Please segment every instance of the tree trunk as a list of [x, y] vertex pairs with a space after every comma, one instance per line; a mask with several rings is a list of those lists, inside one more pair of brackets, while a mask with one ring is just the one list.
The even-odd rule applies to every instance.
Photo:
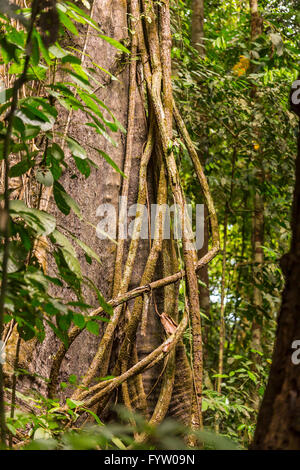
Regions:
[[[121, 177], [91, 146], [100, 148], [108, 154], [120, 168], [124, 168], [126, 136], [120, 132], [112, 135], [118, 146], [114, 148], [108, 141], [95, 135], [92, 130], [81, 126], [86, 119], [85, 114], [77, 110], [71, 117], [68, 129], [69, 135], [77, 139], [81, 145], [87, 149], [89, 157], [99, 166], [99, 170], [94, 168], [87, 180], [82, 175], [75, 179], [71, 179], [72, 171], [66, 171], [61, 182], [67, 191], [77, 202], [85, 220], [97, 225], [99, 219], [96, 214], [99, 204], [113, 204], [118, 215], [118, 203], [122, 185]], [[111, 81], [106, 74], [100, 72], [96, 78], [105, 85], [96, 93], [123, 126], [127, 128], [129, 92], [129, 69], [128, 65], [120, 72], [116, 72], [120, 67], [122, 59], [118, 50], [92, 33], [88, 34], [86, 28], [81, 28], [81, 34], [72, 45], [82, 51], [86, 41], [86, 53], [91, 55], [93, 61], [117, 75], [118, 81]], [[83, 273], [91, 279], [107, 300], [112, 299], [116, 254], [116, 243], [98, 238], [93, 227], [80, 220], [73, 214], [65, 216], [58, 211], [54, 203], [50, 202], [48, 210], [55, 213], [59, 224], [66, 227], [87, 244], [99, 255], [102, 264], [88, 264], [82, 254], [78, 253], [78, 258], [81, 264]], [[74, 374], [80, 379], [84, 374], [94, 358], [99, 342], [99, 338], [85, 330], [75, 340], [66, 354], [60, 369], [58, 382], [68, 382], [69, 375]], [[127, 25], [127, 11], [126, 2], [99, 0], [94, 0], [93, 18], [100, 26], [104, 34], [123, 42], [128, 40]], [[132, 163], [129, 180], [128, 206], [135, 204], [137, 199], [139, 166], [144, 145], [147, 138], [147, 126], [143, 101], [143, 88], [136, 91], [135, 101], [134, 136], [132, 147]], [[37, 344], [31, 359], [30, 369], [32, 373], [48, 377], [54, 355], [58, 349], [60, 342], [48, 327], [47, 334], [42, 344]], [[140, 344], [139, 359], [146, 355], [161, 343], [161, 327], [151, 304], [146, 338]], [[139, 286], [149, 251], [149, 240], [140, 240], [129, 289]], [[154, 383], [159, 371], [154, 367], [145, 374], [146, 380], [145, 388], [148, 392]], [[46, 383], [35, 376], [30, 382], [30, 387], [44, 393], [46, 389]], [[84, 292], [86, 302], [93, 306], [98, 306], [96, 294], [87, 287]], [[153, 172], [150, 168], [148, 181], [149, 201], [153, 201], [154, 185]], [[68, 120], [67, 112], [61, 111], [60, 121], [62, 130], [64, 125]], [[72, 301], [69, 290], [55, 292]], [[123, 263], [128, 251], [128, 241], [126, 240]], [[69, 388], [59, 394], [65, 396], [70, 394]], [[85, 65], [89, 66], [89, 59], [85, 59]], [[28, 378], [22, 384], [29, 385]], [[107, 372], [112, 372], [113, 363]], [[130, 302], [127, 309], [133, 308]], [[72, 166], [71, 159], [67, 162]], [[55, 266], [49, 266], [50, 271]]]
[[[201, 57], [205, 57], [205, 50], [203, 38], [204, 12], [204, 0], [194, 0], [192, 6], [192, 24], [191, 39], [193, 47], [199, 51]], [[210, 312], [209, 280], [208, 269], [207, 265], [199, 270], [199, 279], [201, 282], [199, 288], [200, 307], [203, 313], [209, 318]], [[208, 252], [209, 236], [209, 220], [207, 207], [205, 204], [204, 209], [204, 236], [203, 247], [198, 252], [198, 257], [200, 258]], [[206, 156], [199, 153], [199, 158], [202, 164], [205, 166]], [[204, 328], [204, 342], [207, 340], [208, 334], [207, 328]], [[207, 351], [204, 348], [204, 357]], [[205, 119], [204, 115], [201, 119]]]
[[205, 56], [204, 35], [204, 0], [193, 0], [192, 3], [192, 42], [193, 46], [197, 49], [201, 57]]
[[[263, 197], [260, 191], [256, 189], [254, 196], [254, 208], [252, 225], [253, 267], [253, 273], [252, 271], [254, 285], [253, 290], [253, 299], [254, 315], [252, 323], [252, 332], [251, 349], [255, 351], [262, 351], [261, 341], [262, 342], [261, 336], [263, 316], [262, 313], [262, 305], [263, 301], [260, 286], [261, 282], [260, 273], [262, 272], [264, 233], [264, 202]], [[258, 8], [258, 0], [250, 0], [251, 26], [251, 41], [255, 41], [263, 32], [263, 23]], [[259, 167], [257, 177], [257, 184], [262, 185], [264, 177], [262, 168], [263, 164], [261, 160], [261, 155], [257, 156]], [[256, 410], [259, 406], [259, 398], [256, 386], [252, 395], [253, 405]], [[253, 352], [252, 357], [254, 368], [259, 359], [257, 353]], [[257, 99], [256, 90], [254, 86], [251, 92], [254, 103]], [[255, 129], [256, 136], [259, 141], [259, 129]]]

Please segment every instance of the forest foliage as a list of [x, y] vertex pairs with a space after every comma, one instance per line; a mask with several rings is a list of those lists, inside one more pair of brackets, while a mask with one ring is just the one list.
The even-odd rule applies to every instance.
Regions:
[[[270, 368], [276, 324], [284, 281], [279, 261], [290, 245], [290, 212], [294, 184], [297, 120], [289, 108], [290, 85], [298, 76], [300, 14], [296, 2], [264, 0], [259, 3], [264, 25], [263, 35], [251, 40], [249, 4], [243, 1], [209, 0], [205, 2], [204, 42], [205, 54], [201, 57], [191, 40], [192, 2], [171, 1], [172, 59], [172, 81], [175, 100], [205, 172], [218, 217], [221, 242], [221, 251], [208, 265], [208, 283], [209, 298], [209, 311], [201, 309], [204, 364], [202, 412], [205, 431], [196, 431], [197, 438], [208, 448], [234, 448], [247, 447], [253, 436], [258, 410], [257, 404], [264, 394]], [[81, 220], [85, 220], [81, 209], [61, 183], [63, 172], [75, 165], [74, 180], [80, 174], [87, 178], [97, 165], [89, 156], [89, 150], [68, 134], [68, 124], [78, 109], [86, 113], [86, 126], [115, 146], [114, 133], [126, 133], [125, 124], [118, 121], [95, 91], [102, 84], [96, 79], [99, 68], [111, 80], [119, 79], [96, 62], [92, 67], [85, 66], [85, 53], [68, 46], [67, 38], [80, 34], [88, 27], [117, 50], [122, 64], [130, 63], [130, 47], [106, 36], [91, 16], [89, 1], [32, 2], [31, 8], [25, 8], [0, 0], [0, 70], [4, 85], [0, 91], [0, 135], [2, 206], [0, 219], [1, 239], [1, 267], [0, 326], [3, 342], [15, 325], [21, 341], [44, 340], [46, 323], [67, 349], [69, 340], [68, 333], [74, 327], [99, 335], [99, 322], [109, 323], [114, 307], [83, 272], [76, 253], [80, 249], [93, 270], [101, 261], [98, 254], [66, 227], [58, 225], [55, 216], [47, 212], [47, 203], [52, 193], [57, 209], [67, 216], [71, 211]], [[18, 369], [17, 358], [11, 388], [6, 389], [11, 401], [4, 406], [4, 374], [1, 366], [0, 388], [1, 437], [8, 433], [10, 445], [20, 440], [22, 446], [33, 449], [146, 448], [134, 441], [136, 434], [148, 434], [147, 448], [183, 448], [187, 444], [182, 438], [191, 431], [177, 423], [167, 420], [154, 427], [139, 415], [133, 415], [119, 407], [114, 423], [104, 424], [94, 412], [79, 401], [68, 398], [64, 407], [53, 397], [25, 397], [16, 388], [18, 377], [27, 372]], [[172, 145], [184, 191], [192, 206], [204, 202], [201, 188], [182, 135], [178, 132], [174, 136]], [[254, 255], [254, 220], [257, 216], [256, 194], [263, 202], [263, 219], [262, 262], [258, 263]], [[66, 430], [84, 411], [94, 418], [95, 426], [82, 431]], [[51, 286], [67, 285], [77, 298], [75, 302], [51, 295]], [[184, 318], [186, 307], [186, 284], [181, 280], [179, 291], [179, 319]], [[83, 293], [83, 285], [94, 289], [99, 305], [87, 305]], [[102, 148], [96, 148], [99, 155], [125, 179], [123, 171]], [[183, 336], [188, 357], [192, 361], [191, 328], [189, 324]], [[57, 272], [50, 276], [45, 269], [47, 257], [52, 257]], [[68, 383], [59, 383], [61, 389], [78, 386], [78, 377], [71, 375]], [[30, 405], [31, 411], [26, 413], [15, 404], [18, 397]], [[253, 343], [253, 322], [260, 331], [259, 343]], [[99, 306], [102, 312], [95, 317], [88, 313]], [[63, 113], [65, 128], [58, 124], [59, 113]], [[220, 369], [220, 346], [223, 340], [222, 363]], [[253, 300], [258, 290], [260, 301], [259, 305]], [[179, 244], [180, 260], [184, 250]]]

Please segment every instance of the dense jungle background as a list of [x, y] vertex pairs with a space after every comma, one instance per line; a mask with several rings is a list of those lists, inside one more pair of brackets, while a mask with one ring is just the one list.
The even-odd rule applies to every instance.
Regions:
[[[299, 150], [300, 84], [299, 76], [300, 0], [64, 0], [0, 0], [0, 161], [1, 175], [0, 250], [1, 272], [0, 315], [0, 425], [1, 449], [300, 449], [300, 315], [300, 154]], [[189, 205], [195, 213], [200, 204], [204, 206], [203, 218], [189, 221], [183, 216]], [[172, 229], [168, 240], [163, 235], [164, 223], [184, 228], [179, 238]], [[198, 227], [203, 235], [202, 248], [190, 242]], [[174, 203], [178, 209], [176, 217], [167, 211]], [[162, 210], [150, 211], [151, 204], [157, 204]]]

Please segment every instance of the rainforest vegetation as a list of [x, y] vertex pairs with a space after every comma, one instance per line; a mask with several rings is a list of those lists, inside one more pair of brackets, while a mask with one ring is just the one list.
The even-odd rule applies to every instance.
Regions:
[[2, 450], [125, 449], [300, 449], [300, 100], [300, 0], [0, 0], [0, 360], [0, 440]]

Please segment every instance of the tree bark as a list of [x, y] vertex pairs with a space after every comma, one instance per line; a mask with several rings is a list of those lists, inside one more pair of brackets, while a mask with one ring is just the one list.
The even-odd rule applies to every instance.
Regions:
[[[262, 347], [261, 345], [262, 341], [261, 337], [263, 317], [262, 312], [262, 307], [263, 301], [260, 287], [261, 281], [260, 274], [262, 271], [262, 265], [264, 257], [263, 253], [264, 233], [264, 201], [263, 196], [259, 190], [255, 190], [254, 199], [253, 203], [254, 207], [252, 226], [253, 265], [253, 299], [254, 315], [252, 323], [252, 332], [251, 349], [255, 351], [261, 351]], [[250, 0], [251, 28], [251, 41], [255, 41], [263, 32], [263, 22], [258, 9], [258, 0]], [[257, 184], [262, 185], [264, 178], [262, 167], [263, 163], [260, 155], [257, 156], [258, 164]], [[259, 397], [257, 391], [257, 386], [252, 393], [253, 405], [257, 410], [259, 406]], [[251, 95], [254, 102], [257, 100], [256, 88], [254, 86], [251, 91]], [[255, 370], [255, 365], [259, 359], [257, 353], [253, 352], [252, 357]], [[259, 129], [255, 129], [256, 136], [259, 141]]]
[[[193, 47], [199, 51], [201, 57], [205, 57], [205, 50], [203, 38], [204, 36], [203, 28], [204, 24], [204, 0], [194, 0], [192, 4], [192, 24], [191, 39]], [[199, 270], [199, 279], [201, 282], [199, 286], [199, 291], [200, 305], [201, 309], [208, 318], [210, 314], [209, 278], [208, 267], [207, 265]], [[209, 234], [209, 225], [208, 210], [206, 205], [204, 205], [204, 236], [203, 247], [198, 252], [198, 257], [200, 258], [208, 252]], [[205, 165], [206, 157], [199, 153], [199, 158], [202, 164]], [[204, 327], [204, 340], [206, 340], [208, 333]], [[204, 357], [207, 351], [204, 348]]]
[[193, 0], [192, 3], [192, 43], [195, 48], [199, 53], [201, 57], [205, 56], [204, 35], [204, 0]]
[[[75, 179], [71, 178], [73, 171], [66, 171], [61, 181], [66, 190], [77, 202], [85, 220], [97, 225], [99, 221], [96, 212], [99, 204], [113, 204], [118, 215], [119, 194], [121, 194], [122, 182], [120, 175], [96, 152], [91, 147], [97, 147], [105, 151], [123, 170], [126, 145], [126, 136], [121, 132], [111, 134], [118, 146], [114, 148], [107, 140], [94, 134], [92, 130], [81, 125], [87, 120], [83, 112], [77, 111], [71, 117], [68, 132], [88, 151], [88, 155], [100, 168], [92, 170], [87, 180], [82, 175]], [[88, 264], [82, 254], [78, 251], [78, 258], [82, 267], [82, 272], [91, 279], [107, 300], [112, 297], [116, 252], [116, 244], [108, 240], [100, 240], [96, 235], [94, 228], [81, 221], [72, 213], [67, 216], [61, 214], [51, 199], [48, 210], [56, 215], [58, 224], [66, 227], [95, 251], [99, 255], [102, 264]], [[96, 353], [100, 338], [84, 330], [75, 340], [66, 354], [60, 369], [58, 382], [68, 382], [69, 375], [74, 374], [80, 379], [86, 372]], [[99, 71], [96, 77], [105, 86], [99, 89], [97, 95], [126, 129], [127, 128], [129, 96], [129, 69], [128, 65], [118, 75], [118, 81], [109, 81], [107, 75]], [[134, 136], [131, 149], [132, 163], [129, 180], [128, 205], [136, 203], [138, 190], [138, 179], [140, 162], [148, 132], [144, 108], [143, 89], [135, 91]], [[93, 18], [100, 26], [104, 34], [122, 42], [128, 40], [127, 23], [127, 3], [116, 0], [95, 0], [93, 7]], [[86, 40], [86, 53], [91, 55], [92, 60], [114, 74], [120, 65], [121, 60], [119, 51], [105, 41], [91, 33], [87, 35], [86, 27], [80, 29], [80, 35], [72, 45], [82, 51]], [[54, 355], [58, 349], [60, 342], [48, 327], [44, 343], [36, 345], [29, 367], [32, 373], [48, 377]], [[153, 313], [153, 307], [151, 304], [147, 330], [148, 336], [147, 341], [140, 342], [140, 354], [142, 358], [161, 343], [161, 328], [160, 323]], [[149, 251], [149, 240], [140, 240], [129, 289], [135, 288], [139, 285]], [[46, 392], [46, 382], [35, 377], [31, 379], [24, 378], [22, 385], [36, 390], [41, 393]], [[146, 390], [150, 390], [158, 373], [155, 367], [146, 373]], [[91, 305], [98, 305], [96, 294], [89, 289], [84, 289], [85, 301]], [[155, 189], [153, 174], [150, 168], [148, 185], [149, 201], [153, 200]], [[66, 111], [61, 111], [59, 125], [63, 131], [68, 118]], [[74, 300], [68, 288], [54, 293], [70, 300]], [[72, 390], [66, 389], [58, 394], [62, 397], [69, 395]], [[124, 259], [127, 255], [129, 242], [125, 239]], [[122, 337], [122, 321], [116, 338]], [[88, 57], [84, 65], [89, 66]], [[67, 159], [73, 170], [71, 159]], [[127, 308], [132, 309], [132, 301]], [[114, 346], [118, 348], [118, 339]], [[111, 363], [107, 372], [111, 372]], [[50, 270], [55, 268], [50, 265]]]

